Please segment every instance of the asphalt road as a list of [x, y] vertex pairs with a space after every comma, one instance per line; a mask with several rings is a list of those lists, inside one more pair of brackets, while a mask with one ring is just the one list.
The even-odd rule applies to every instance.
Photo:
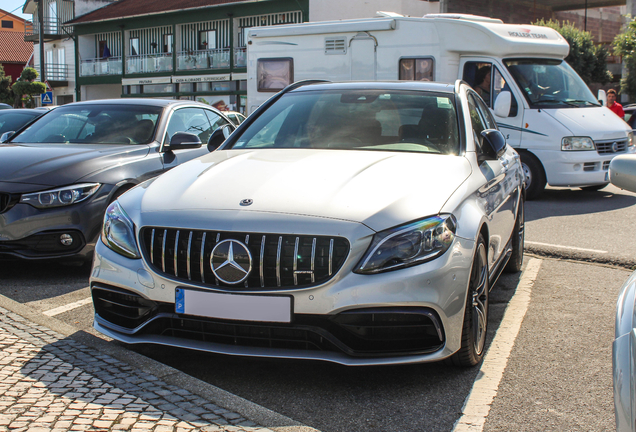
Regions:
[[[611, 381], [611, 348], [615, 303], [619, 288], [630, 273], [626, 268], [636, 253], [630, 221], [635, 219], [636, 195], [610, 186], [599, 193], [554, 189], [548, 190], [542, 199], [526, 203], [528, 248], [545, 255], [558, 255], [565, 259], [598, 260], [619, 264], [623, 268], [594, 263], [544, 259], [532, 291], [530, 304], [484, 427], [484, 431], [556, 431], [601, 431], [614, 429]], [[442, 363], [436, 364], [387, 367], [350, 368], [327, 363], [250, 359], [147, 346], [132, 349], [324, 432], [393, 430], [408, 431], [450, 431], [461, 414], [463, 404], [480, 374], [478, 369], [459, 369]], [[55, 264], [0, 262], [0, 293], [43, 313], [92, 333], [92, 306], [87, 304], [89, 267], [66, 267]], [[520, 274], [504, 276], [492, 292], [488, 344], [498, 329], [505, 309], [516, 290]]]

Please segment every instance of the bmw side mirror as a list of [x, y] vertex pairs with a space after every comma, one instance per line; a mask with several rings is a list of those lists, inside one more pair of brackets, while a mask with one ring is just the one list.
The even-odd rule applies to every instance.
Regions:
[[484, 145], [484, 151], [490, 156], [494, 158], [499, 158], [504, 154], [506, 146], [506, 141], [503, 135], [499, 130], [493, 129], [487, 129], [483, 131], [482, 130], [481, 135], [484, 139], [483, 141]]
[[198, 135], [186, 132], [177, 132], [171, 137], [170, 144], [168, 149], [174, 151], [174, 150], [189, 149], [198, 148], [202, 146], [202, 143]]
[[632, 192], [636, 192], [636, 155], [631, 154], [629, 155], [620, 155], [613, 158], [609, 166], [609, 179], [612, 184], [618, 187]]
[[220, 146], [221, 146], [234, 130], [228, 123], [216, 129], [210, 137], [207, 145], [210, 152], [216, 150]]
[[16, 131], [7, 131], [0, 136], [0, 143], [4, 143], [8, 141], [10, 138], [15, 132]]
[[512, 97], [510, 91], [501, 91], [495, 100], [494, 107], [494, 112], [495, 116], [503, 118], [509, 117], [512, 101]]

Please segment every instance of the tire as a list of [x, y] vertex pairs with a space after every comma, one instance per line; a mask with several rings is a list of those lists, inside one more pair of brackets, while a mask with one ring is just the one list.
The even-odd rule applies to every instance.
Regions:
[[521, 162], [524, 175], [524, 181], [526, 189], [526, 200], [532, 200], [538, 198], [544, 191], [546, 184], [546, 178], [544, 170], [538, 159], [532, 155], [526, 152], [520, 152]]
[[580, 187], [581, 190], [586, 191], [593, 192], [598, 191], [606, 187], [609, 183], [605, 183], [605, 184], [596, 185]]
[[489, 300], [489, 285], [487, 259], [487, 249], [483, 236], [479, 234], [475, 254], [471, 271], [462, 330], [461, 347], [450, 359], [455, 366], [468, 367], [477, 365], [483, 360], [487, 328]]
[[524, 247], [525, 229], [525, 221], [524, 200], [522, 196], [519, 203], [519, 207], [512, 236], [512, 253], [508, 262], [503, 271], [507, 273], [515, 273], [521, 271], [523, 260]]

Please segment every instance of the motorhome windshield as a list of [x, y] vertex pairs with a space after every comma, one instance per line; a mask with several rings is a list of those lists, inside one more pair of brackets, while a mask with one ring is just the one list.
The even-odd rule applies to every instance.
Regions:
[[577, 73], [564, 60], [542, 59], [507, 59], [504, 63], [522, 91], [531, 108], [558, 108], [599, 106], [598, 101]]
[[422, 91], [357, 90], [340, 90], [336, 91], [306, 91], [286, 94], [253, 122], [231, 148], [237, 149], [258, 148], [305, 148], [420, 152], [458, 155], [459, 150], [459, 137], [454, 94]]

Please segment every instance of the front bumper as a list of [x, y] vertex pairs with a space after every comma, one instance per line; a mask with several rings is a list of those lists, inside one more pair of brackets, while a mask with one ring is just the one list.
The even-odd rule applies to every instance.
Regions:
[[[88, 259], [94, 247], [95, 241], [102, 223], [104, 213], [112, 187], [108, 185], [102, 185], [97, 194], [86, 201], [74, 205], [47, 209], [38, 209], [27, 204], [18, 203], [5, 212], [0, 214], [0, 258], [16, 258], [33, 260], [42, 259], [73, 258]], [[71, 244], [65, 245], [60, 242], [61, 234], [69, 234], [73, 239]]]
[[273, 323], [207, 318], [175, 313], [175, 292], [176, 288], [206, 290], [211, 292], [230, 293], [226, 288], [187, 284], [156, 273], [141, 259], [131, 260], [117, 254], [98, 241], [90, 284], [96, 311], [94, 327], [101, 333], [125, 343], [152, 343], [232, 355], [323, 360], [348, 365], [380, 365], [428, 362], [440, 360], [450, 356], [460, 348], [467, 286], [475, 242], [457, 237], [452, 247], [442, 256], [430, 262], [405, 269], [373, 275], [360, 275], [351, 272], [369, 243], [352, 242], [351, 252], [340, 271], [332, 279], [321, 285], [294, 289], [245, 291], [240, 294], [277, 295], [291, 296], [293, 306], [291, 323]]

